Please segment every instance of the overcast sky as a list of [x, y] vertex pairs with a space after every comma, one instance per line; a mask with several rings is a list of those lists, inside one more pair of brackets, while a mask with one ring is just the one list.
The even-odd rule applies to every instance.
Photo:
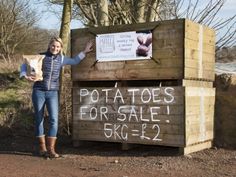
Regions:
[[[39, 27], [49, 29], [59, 29], [60, 27], [60, 22], [59, 18], [55, 15], [51, 13], [47, 12], [49, 8], [42, 3], [39, 4], [38, 2], [40, 1], [36, 0], [31, 0], [32, 5], [39, 11], [41, 12], [42, 17], [40, 21], [38, 23]], [[226, 0], [226, 2], [224, 6], [219, 14], [220, 17], [225, 18], [232, 16], [235, 14], [236, 14], [236, 0]], [[82, 26], [80, 22], [78, 21], [72, 21], [71, 27], [72, 29], [77, 28], [81, 28]], [[57, 6], [53, 6], [50, 8], [57, 8]], [[200, 5], [204, 8], [204, 4]], [[58, 14], [59, 16], [62, 14]], [[205, 1], [206, 3], [208, 2], [206, 1]], [[203, 0], [202, 2], [204, 2]]]

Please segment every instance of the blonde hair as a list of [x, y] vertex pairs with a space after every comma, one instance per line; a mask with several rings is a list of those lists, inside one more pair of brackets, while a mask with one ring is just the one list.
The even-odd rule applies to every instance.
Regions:
[[59, 37], [52, 37], [48, 45], [48, 51], [50, 49], [50, 45], [55, 42], [59, 42], [61, 46], [61, 50], [60, 53], [62, 56], [63, 52], [63, 43], [61, 38]]

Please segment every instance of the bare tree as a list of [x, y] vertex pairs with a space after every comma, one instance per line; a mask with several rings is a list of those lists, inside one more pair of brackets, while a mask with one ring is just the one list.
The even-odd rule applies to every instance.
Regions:
[[[236, 23], [235, 18], [236, 20], [236, 13], [234, 14], [230, 17], [226, 19], [224, 19], [218, 16], [219, 13], [222, 8], [225, 4], [226, 0], [210, 0], [206, 1], [202, 0], [171, 0], [170, 3], [173, 6], [167, 6], [166, 8], [169, 13], [171, 13], [171, 17], [172, 19], [179, 18], [186, 18], [201, 24], [214, 28], [218, 37], [216, 44], [218, 46], [217, 50], [218, 49], [226, 45], [228, 46], [232, 46], [236, 44], [236, 29], [235, 27]], [[202, 8], [203, 1], [206, 5]]]
[[97, 4], [98, 18], [98, 22], [99, 26], [108, 26], [109, 24], [109, 20], [108, 16], [109, 18], [108, 9], [108, 1], [106, 0], [97, 0]]
[[[148, 21], [159, 20], [158, 16], [159, 6], [160, 2], [169, 1], [167, 0], [154, 0], [148, 1], [144, 0], [140, 1], [130, 0], [92, 0], [88, 1], [84, 0], [74, 0], [73, 17], [78, 19], [86, 26], [112, 25], [138, 23]], [[60, 0], [48, 0], [54, 4], [58, 4], [62, 5], [64, 3]]]
[[64, 3], [62, 16], [60, 32], [60, 36], [62, 39], [63, 43], [63, 47], [64, 53], [67, 53], [67, 50], [69, 41], [70, 29], [70, 25], [72, 17], [71, 13], [72, 15], [73, 0], [64, 0]]
[[[234, 13], [231, 18], [225, 19], [219, 17], [219, 13], [222, 8], [225, 4], [226, 0], [207, 0], [209, 1], [201, 0], [152, 0], [148, 1], [142, 0], [138, 1], [132, 0], [105, 0], [108, 4], [108, 11], [106, 16], [109, 20], [109, 25], [126, 24], [164, 20], [173, 19], [186, 18], [201, 24], [206, 25], [215, 29], [217, 36], [217, 40], [216, 45], [220, 48], [225, 45], [229, 46], [233, 46], [236, 42], [235, 37], [236, 35], [235, 22], [236, 15]], [[98, 26], [100, 22], [99, 21], [99, 11], [102, 10], [100, 5], [99, 7], [96, 0], [85, 1], [87, 0], [75, 0], [74, 4], [73, 13], [73, 17], [78, 19], [86, 26]], [[61, 0], [50, 0], [57, 4], [63, 4]], [[102, 7], [107, 9], [107, 4]], [[202, 4], [205, 4], [203, 8]]]
[[36, 14], [32, 9], [31, 11], [29, 4], [29, 0], [0, 0], [0, 53], [2, 57], [6, 60], [7, 59], [5, 58], [10, 59], [10, 55], [11, 55], [15, 52], [16, 47], [20, 45], [26, 37], [30, 29], [31, 30], [32, 29], [34, 25], [37, 21]]

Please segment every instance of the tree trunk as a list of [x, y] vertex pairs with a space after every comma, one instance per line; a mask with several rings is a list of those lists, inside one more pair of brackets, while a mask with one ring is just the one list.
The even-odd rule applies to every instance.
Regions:
[[[70, 30], [71, 14], [72, 14], [73, 0], [64, 0], [64, 3], [62, 16], [60, 32], [60, 36], [62, 40], [63, 44], [63, 53], [66, 54], [67, 54], [68, 48], [69, 38]], [[60, 92], [61, 93], [63, 93], [64, 89], [63, 84], [64, 80], [63, 77], [64, 73], [64, 69], [62, 67], [60, 77]], [[63, 96], [60, 95], [60, 104], [63, 100]]]
[[146, 21], [149, 22], [156, 21], [160, 19], [159, 16], [159, 6], [160, 0], [152, 0], [148, 7], [147, 16]]
[[[63, 46], [63, 53], [66, 55], [68, 53], [68, 49], [70, 38], [70, 25], [72, 17], [73, 0], [64, 0], [64, 3], [62, 16], [60, 32], [60, 37], [62, 38]], [[68, 119], [67, 115], [68, 114], [63, 112], [64, 108], [67, 107], [65, 96], [66, 93], [64, 85], [65, 85], [65, 79], [64, 72], [64, 68], [61, 69], [60, 80], [60, 87], [59, 94], [60, 92], [59, 98], [60, 108], [61, 106], [60, 113], [60, 118], [62, 118], [62, 120], [66, 119], [66, 120]], [[69, 129], [68, 129], [67, 133], [70, 134]]]
[[99, 26], [107, 26], [109, 25], [108, 10], [108, 0], [97, 0], [98, 12], [98, 20]]
[[62, 38], [63, 44], [63, 51], [66, 55], [68, 48], [69, 39], [70, 29], [70, 24], [72, 16], [72, 10], [73, 4], [73, 0], [64, 0], [63, 12], [62, 16], [60, 32], [60, 37]]
[[145, 22], [145, 4], [148, 2], [145, 0], [141, 0], [139, 1], [138, 1], [135, 7], [135, 18], [137, 22], [137, 23], [141, 23]]

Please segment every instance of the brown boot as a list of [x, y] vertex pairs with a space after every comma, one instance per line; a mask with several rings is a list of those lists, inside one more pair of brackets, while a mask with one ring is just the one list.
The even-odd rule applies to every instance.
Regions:
[[56, 140], [58, 138], [54, 137], [47, 137], [47, 145], [48, 157], [51, 158], [58, 158], [61, 156], [55, 152], [55, 148]]
[[39, 145], [39, 151], [38, 152], [40, 156], [46, 156], [47, 152], [46, 144], [45, 140], [45, 136], [39, 136], [41, 137], [37, 137]]

